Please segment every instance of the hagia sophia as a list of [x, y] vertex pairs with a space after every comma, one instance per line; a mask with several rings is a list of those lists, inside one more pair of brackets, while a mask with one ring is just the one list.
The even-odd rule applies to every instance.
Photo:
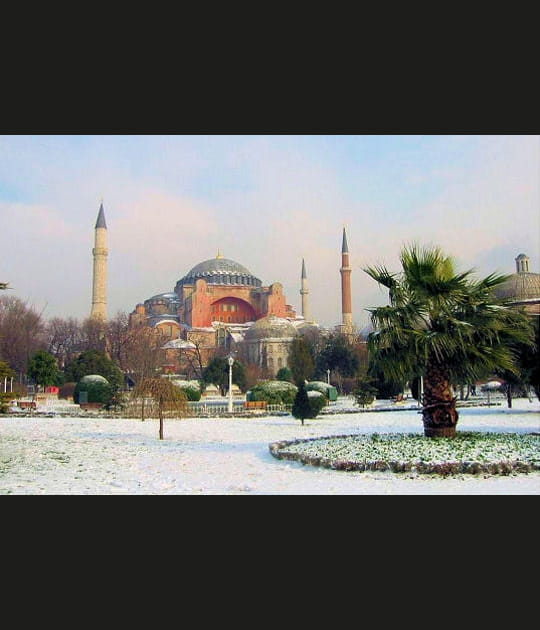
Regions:
[[[216, 257], [200, 262], [177, 281], [173, 291], [155, 295], [137, 304], [129, 316], [130, 327], [151, 326], [161, 333], [167, 353], [167, 364], [163, 368], [175, 373], [186, 368], [185, 357], [194, 352], [200, 353], [204, 365], [217, 350], [260, 367], [273, 376], [282, 367], [286, 367], [290, 345], [295, 337], [321, 330], [310, 314], [306, 264], [302, 258], [300, 283], [301, 315], [288, 302], [281, 283], [276, 282], [266, 285], [246, 267], [233, 260], [223, 257], [219, 251]], [[91, 316], [106, 319], [107, 245], [107, 228], [103, 204], [101, 203], [95, 227], [92, 305]], [[352, 331], [353, 325], [349, 253], [346, 231], [343, 227], [341, 258], [342, 322], [340, 328], [343, 332]]]
[[[293, 338], [321, 329], [310, 314], [306, 266], [302, 258], [300, 282], [301, 315], [288, 302], [280, 282], [266, 285], [246, 267], [233, 260], [223, 257], [219, 251], [216, 257], [198, 263], [177, 281], [172, 291], [155, 295], [137, 304], [129, 316], [130, 327], [152, 326], [161, 332], [167, 354], [166, 370], [175, 373], [186, 368], [185, 357], [194, 352], [199, 353], [204, 365], [217, 350], [260, 367], [273, 377], [281, 367], [286, 367], [289, 349]], [[529, 259], [524, 253], [516, 256], [516, 271], [496, 292], [497, 297], [510, 299], [512, 304], [523, 306], [530, 315], [540, 315], [540, 274], [529, 271]], [[95, 245], [93, 249], [93, 284], [91, 317], [106, 319], [107, 247], [107, 229], [102, 202], [95, 226]], [[342, 322], [339, 328], [342, 332], [353, 332], [351, 281], [351, 271], [346, 231], [343, 227], [340, 270], [341, 282]]]

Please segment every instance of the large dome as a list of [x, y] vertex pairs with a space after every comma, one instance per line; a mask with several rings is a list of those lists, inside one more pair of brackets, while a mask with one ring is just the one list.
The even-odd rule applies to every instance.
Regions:
[[177, 285], [193, 284], [199, 279], [204, 279], [207, 283], [212, 284], [250, 286], [254, 286], [258, 287], [262, 286], [261, 280], [254, 276], [247, 268], [232, 260], [220, 257], [216, 257], [202, 262], [193, 267], [185, 276], [178, 281]]
[[495, 291], [496, 297], [509, 299], [517, 301], [536, 299], [540, 299], [540, 274], [529, 272], [520, 272], [514, 274], [505, 282], [500, 285]]
[[296, 329], [287, 319], [276, 317], [278, 316], [270, 315], [256, 321], [250, 329], [245, 333], [245, 340], [272, 339], [290, 339], [299, 335]]

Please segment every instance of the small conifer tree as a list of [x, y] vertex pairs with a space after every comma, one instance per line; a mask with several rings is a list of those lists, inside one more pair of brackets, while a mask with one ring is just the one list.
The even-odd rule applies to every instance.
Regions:
[[298, 391], [295, 397], [292, 410], [292, 415], [296, 418], [301, 420], [302, 425], [304, 425], [304, 419], [312, 417], [312, 413], [313, 413], [308, 396], [304, 383], [300, 382], [298, 387]]
[[309, 345], [305, 339], [301, 337], [297, 337], [292, 342], [289, 354], [289, 364], [292, 375], [292, 381], [298, 386], [302, 382], [311, 378], [314, 371], [314, 364]]
[[373, 386], [373, 380], [369, 377], [362, 377], [358, 379], [356, 387], [352, 392], [355, 398], [357, 404], [363, 408], [370, 404], [374, 401], [378, 391], [376, 387]]

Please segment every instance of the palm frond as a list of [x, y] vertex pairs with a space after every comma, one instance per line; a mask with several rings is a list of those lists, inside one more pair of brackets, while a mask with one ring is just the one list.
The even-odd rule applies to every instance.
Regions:
[[397, 274], [393, 274], [388, 271], [384, 266], [377, 266], [369, 267], [370, 266], [363, 268], [363, 271], [375, 280], [375, 281], [389, 289], [393, 289], [397, 283], [396, 278]]

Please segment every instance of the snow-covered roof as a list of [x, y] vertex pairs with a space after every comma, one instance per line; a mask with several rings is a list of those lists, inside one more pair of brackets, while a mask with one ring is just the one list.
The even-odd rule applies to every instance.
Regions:
[[181, 388], [194, 388], [200, 390], [200, 385], [199, 381], [195, 380], [183, 380], [180, 379], [176, 380], [171, 380], [172, 383]]
[[160, 325], [166, 323], [171, 323], [177, 325], [178, 323], [177, 321], [169, 318], [159, 319], [156, 318], [156, 316], [152, 316], [153, 319], [156, 319], [155, 323], [153, 325], [155, 326]]
[[104, 377], [100, 375], [96, 374], [89, 374], [91, 375], [86, 375], [81, 378], [79, 382], [82, 383], [99, 382], [104, 383], [108, 383], [108, 380]]
[[193, 342], [182, 339], [173, 339], [165, 344], [162, 348], [165, 349], [195, 349], [196, 345]]
[[278, 317], [274, 315], [269, 315], [256, 321], [246, 334], [246, 340], [263, 338], [267, 340], [276, 340], [291, 339], [298, 335], [298, 332], [288, 319]]

